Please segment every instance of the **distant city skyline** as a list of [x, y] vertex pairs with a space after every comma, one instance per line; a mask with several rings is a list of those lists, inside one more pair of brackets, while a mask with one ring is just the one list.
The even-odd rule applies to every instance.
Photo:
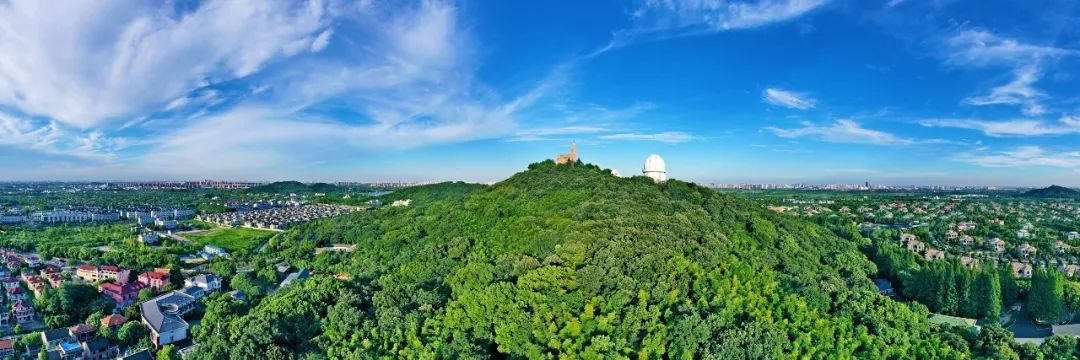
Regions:
[[0, 53], [0, 181], [170, 180], [495, 182], [565, 151], [576, 141], [582, 161], [638, 176], [649, 153], [664, 156], [669, 178], [708, 184], [860, 184], [1042, 187], [1055, 184], [1080, 188], [1080, 55], [1080, 5], [1074, 1], [1021, 2], [784, 0], [576, 2], [371, 1], [259, 2], [215, 1], [149, 2], [56, 2], [0, 0]]

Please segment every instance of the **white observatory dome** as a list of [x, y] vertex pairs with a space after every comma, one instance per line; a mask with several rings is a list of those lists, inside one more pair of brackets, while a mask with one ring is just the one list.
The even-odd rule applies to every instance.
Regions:
[[666, 171], [666, 166], [664, 161], [658, 154], [651, 154], [645, 161], [643, 170], [643, 174], [653, 179], [657, 182], [662, 182], [667, 180]]

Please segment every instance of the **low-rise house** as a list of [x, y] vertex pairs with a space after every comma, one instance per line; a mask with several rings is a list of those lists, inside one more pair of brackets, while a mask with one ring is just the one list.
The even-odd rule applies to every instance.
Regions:
[[1025, 239], [1031, 237], [1031, 233], [1027, 230], [1025, 229], [1021, 229], [1016, 231], [1016, 234], [1017, 238]]
[[127, 320], [123, 315], [115, 314], [111, 314], [102, 318], [101, 322], [101, 326], [116, 329], [123, 325]]
[[909, 243], [909, 242], [917, 240], [916, 236], [913, 234], [908, 233], [905, 233], [901, 234], [901, 242], [904, 243]]
[[94, 282], [104, 280], [111, 280], [120, 283], [126, 283], [130, 275], [130, 271], [114, 265], [105, 265], [101, 266], [87, 265], [79, 265], [76, 270], [76, 276], [85, 281], [90, 282]]
[[62, 328], [53, 329], [42, 331], [40, 334], [42, 342], [42, 346], [48, 351], [58, 349], [61, 343], [70, 341], [70, 334], [68, 329]]
[[76, 277], [84, 281], [90, 282], [94, 282], [98, 280], [98, 268], [93, 265], [85, 264], [87, 265], [79, 265], [76, 269]]
[[1077, 275], [1077, 271], [1080, 270], [1080, 266], [1073, 264], [1066, 264], [1062, 263], [1058, 268], [1064, 273], [1067, 278], [1073, 278]]
[[966, 246], [970, 246], [974, 244], [974, 239], [972, 236], [968, 235], [964, 234], [966, 235], [961, 236], [960, 241], [961, 239], [961, 244]]
[[952, 230], [948, 230], [947, 232], [946, 230], [946, 237], [948, 240], [952, 240], [957, 238], [958, 237], [958, 233], [956, 231]]
[[19, 283], [18, 279], [17, 279], [13, 277], [9, 276], [4, 278], [0, 281], [0, 282], [5, 290], [10, 290], [10, 289], [18, 287]]
[[99, 292], [113, 301], [117, 306], [122, 307], [132, 304], [137, 300], [139, 291], [148, 286], [140, 282], [139, 281], [124, 284], [110, 283], [103, 283], [98, 286]]
[[86, 324], [78, 324], [68, 328], [69, 336], [73, 339], [78, 342], [84, 342], [93, 338], [96, 337], [96, 328], [90, 325]]
[[141, 273], [138, 277], [138, 281], [143, 283], [156, 290], [160, 290], [170, 283], [170, 273], [168, 269], [162, 269], [160, 268], [153, 271]]
[[227, 251], [220, 247], [213, 245], [204, 245], [203, 251], [211, 255], [216, 256], [226, 257], [229, 255]]
[[925, 259], [929, 261], [939, 260], [943, 260], [945, 257], [945, 252], [936, 249], [930, 248], [926, 250]]
[[82, 360], [94, 360], [115, 359], [119, 354], [119, 350], [118, 346], [111, 344], [105, 338], [99, 337], [83, 342], [82, 343]]
[[13, 341], [10, 339], [2, 339], [0, 342], [0, 358], [7, 358], [15, 356], [15, 350], [13, 345]]
[[922, 252], [926, 250], [926, 246], [920, 241], [916, 240], [913, 240], [908, 242], [906, 246], [908, 250], [916, 252]]
[[979, 263], [978, 259], [967, 256], [961, 256], [960, 261], [963, 266], [970, 268], [975, 268], [977, 267]]
[[301, 269], [301, 270], [294, 272], [290, 274], [283, 280], [279, 286], [279, 289], [284, 288], [290, 285], [295, 282], [300, 282], [309, 278], [310, 275], [307, 269]]
[[11, 326], [11, 314], [7, 311], [0, 311], [0, 327], [6, 327]]
[[149, 245], [155, 245], [159, 243], [159, 235], [155, 232], [148, 232], [139, 235], [138, 240]]
[[1036, 254], [1037, 250], [1035, 247], [1027, 243], [1024, 243], [1017, 248], [1017, 252], [1018, 256], [1024, 257], [1033, 256]]
[[187, 336], [188, 323], [182, 318], [194, 308], [196, 302], [195, 298], [181, 291], [172, 291], [149, 300], [140, 304], [142, 322], [149, 327], [152, 342], [158, 347], [184, 340]]
[[992, 238], [989, 242], [990, 246], [992, 246], [995, 252], [1005, 252], [1006, 242], [999, 238]]
[[221, 289], [221, 280], [218, 276], [210, 274], [201, 274], [185, 280], [185, 287], [196, 287], [202, 289], [205, 293], [209, 293]]
[[1054, 245], [1055, 249], [1058, 254], [1062, 254], [1069, 250], [1070, 250], [1071, 247], [1063, 241], [1058, 240], [1060, 241], [1056, 241]]
[[1066, 240], [1080, 240], [1080, 232], [1075, 231], [1071, 231], [1067, 233], [1064, 236]]
[[154, 223], [157, 226], [164, 229], [171, 230], [177, 229], [179, 227], [179, 223], [175, 220], [156, 219]]
[[15, 287], [7, 291], [7, 296], [9, 301], [14, 301], [27, 300], [28, 296], [27, 292], [20, 287]]
[[28, 302], [24, 300], [20, 300], [15, 302], [12, 306], [12, 310], [14, 314], [16, 320], [19, 324], [28, 323], [34, 321], [35, 312], [32, 306]]
[[1032, 275], [1033, 269], [1031, 264], [1024, 263], [1018, 262], [1012, 262], [1011, 266], [1015, 276], [1018, 278], [1030, 278]]
[[58, 352], [59, 350], [60, 359], [65, 360], [81, 360], [83, 357], [83, 348], [79, 343], [75, 342], [63, 342], [59, 345]]

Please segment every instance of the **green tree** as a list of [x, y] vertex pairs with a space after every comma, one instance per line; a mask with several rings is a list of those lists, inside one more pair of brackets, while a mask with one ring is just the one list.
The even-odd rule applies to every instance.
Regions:
[[978, 306], [977, 316], [987, 319], [993, 323], [997, 323], [1000, 319], [1002, 307], [1001, 285], [996, 271], [988, 268], [978, 272], [975, 288], [974, 297], [974, 301]]
[[168, 344], [159, 349], [156, 355], [156, 360], [180, 360], [181, 358], [178, 352], [172, 344]]
[[144, 325], [135, 321], [130, 321], [121, 326], [117, 333], [117, 338], [121, 345], [126, 346], [131, 346], [137, 343], [142, 339], [147, 337], [147, 331]]
[[1028, 294], [1027, 308], [1035, 319], [1047, 322], [1056, 322], [1063, 312], [1064, 292], [1064, 277], [1060, 272], [1050, 269], [1038, 269], [1033, 275], [1031, 282], [1031, 287]]

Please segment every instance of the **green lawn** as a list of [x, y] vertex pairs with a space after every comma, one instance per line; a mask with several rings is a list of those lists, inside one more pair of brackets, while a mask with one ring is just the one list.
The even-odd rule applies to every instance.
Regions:
[[259, 246], [262, 242], [274, 236], [277, 232], [244, 228], [220, 228], [201, 233], [184, 235], [186, 238], [203, 245], [212, 244], [223, 248], [230, 252], [241, 250], [252, 250]]

